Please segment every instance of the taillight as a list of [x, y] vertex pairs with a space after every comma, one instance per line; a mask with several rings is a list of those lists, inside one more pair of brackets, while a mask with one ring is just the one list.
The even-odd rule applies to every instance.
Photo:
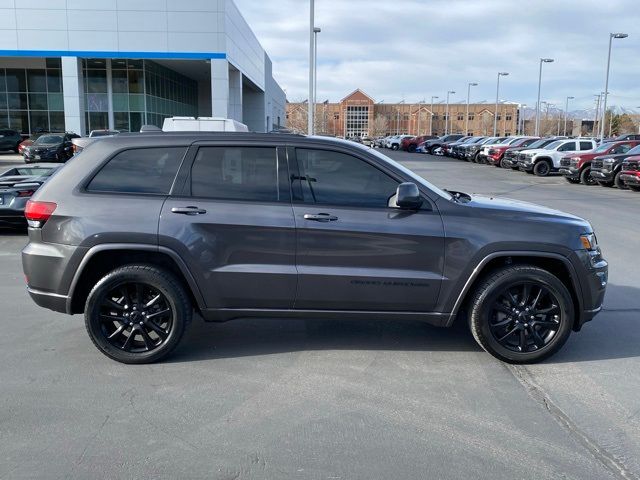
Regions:
[[39, 228], [43, 226], [45, 222], [49, 219], [57, 207], [57, 204], [53, 202], [42, 202], [29, 200], [26, 205], [25, 210], [25, 216], [30, 227], [34, 227]]

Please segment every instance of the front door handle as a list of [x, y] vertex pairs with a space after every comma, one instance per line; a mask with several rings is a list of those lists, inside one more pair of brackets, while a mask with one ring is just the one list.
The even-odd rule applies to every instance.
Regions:
[[331, 215], [327, 213], [320, 213], [318, 214], [304, 214], [304, 219], [313, 221], [324, 222], [337, 221], [339, 217]]
[[173, 207], [171, 210], [172, 213], [188, 215], [197, 215], [206, 214], [206, 210], [198, 208], [199, 207], [193, 206], [188, 206], [186, 207]]

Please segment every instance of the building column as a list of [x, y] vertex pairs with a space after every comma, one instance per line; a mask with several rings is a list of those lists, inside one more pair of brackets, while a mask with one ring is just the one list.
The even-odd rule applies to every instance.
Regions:
[[228, 116], [233, 119], [239, 122], [243, 123], [243, 99], [242, 78], [242, 74], [239, 70], [233, 69], [229, 69], [229, 97]]
[[229, 93], [229, 62], [225, 59], [211, 59], [211, 87], [212, 117], [218, 117], [229, 118], [229, 101], [230, 97]]
[[81, 135], [85, 135], [85, 112], [84, 89], [84, 84], [81, 59], [77, 57], [61, 57], [64, 108], [65, 122], [65, 130], [71, 132]]
[[[114, 113], [113, 102], [112, 79], [112, 59], [106, 59], [106, 70], [107, 84], [108, 106], [108, 130], [115, 130]], [[146, 108], [145, 110], [145, 116], [146, 114]], [[145, 98], [146, 101], [146, 95]]]

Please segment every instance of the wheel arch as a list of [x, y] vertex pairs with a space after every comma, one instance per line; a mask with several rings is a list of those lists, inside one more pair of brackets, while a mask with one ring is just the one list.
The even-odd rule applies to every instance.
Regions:
[[201, 310], [206, 308], [204, 300], [195, 280], [182, 260], [174, 251], [168, 248], [151, 245], [135, 244], [106, 244], [93, 247], [84, 256], [73, 277], [69, 290], [66, 309], [69, 314], [83, 313], [85, 300], [94, 284], [108, 272], [127, 264], [140, 263], [153, 265], [164, 268], [172, 272], [183, 284], [195, 308]]
[[575, 314], [573, 329], [577, 330], [581, 324], [580, 317], [582, 313], [582, 292], [575, 269], [568, 258], [563, 255], [549, 252], [520, 251], [508, 252], [495, 252], [484, 257], [474, 269], [458, 295], [446, 326], [451, 326], [461, 314], [467, 310], [468, 304], [477, 286], [490, 274], [501, 267], [515, 265], [533, 265], [548, 271], [560, 279], [569, 291], [573, 301]]

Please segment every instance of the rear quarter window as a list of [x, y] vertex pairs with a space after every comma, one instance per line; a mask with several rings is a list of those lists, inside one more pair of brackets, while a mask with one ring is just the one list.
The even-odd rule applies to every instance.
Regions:
[[107, 162], [93, 178], [87, 186], [87, 191], [98, 192], [157, 194], [168, 194], [170, 190], [186, 151], [186, 147], [169, 147], [165, 148], [145, 148], [125, 150], [117, 154]]

